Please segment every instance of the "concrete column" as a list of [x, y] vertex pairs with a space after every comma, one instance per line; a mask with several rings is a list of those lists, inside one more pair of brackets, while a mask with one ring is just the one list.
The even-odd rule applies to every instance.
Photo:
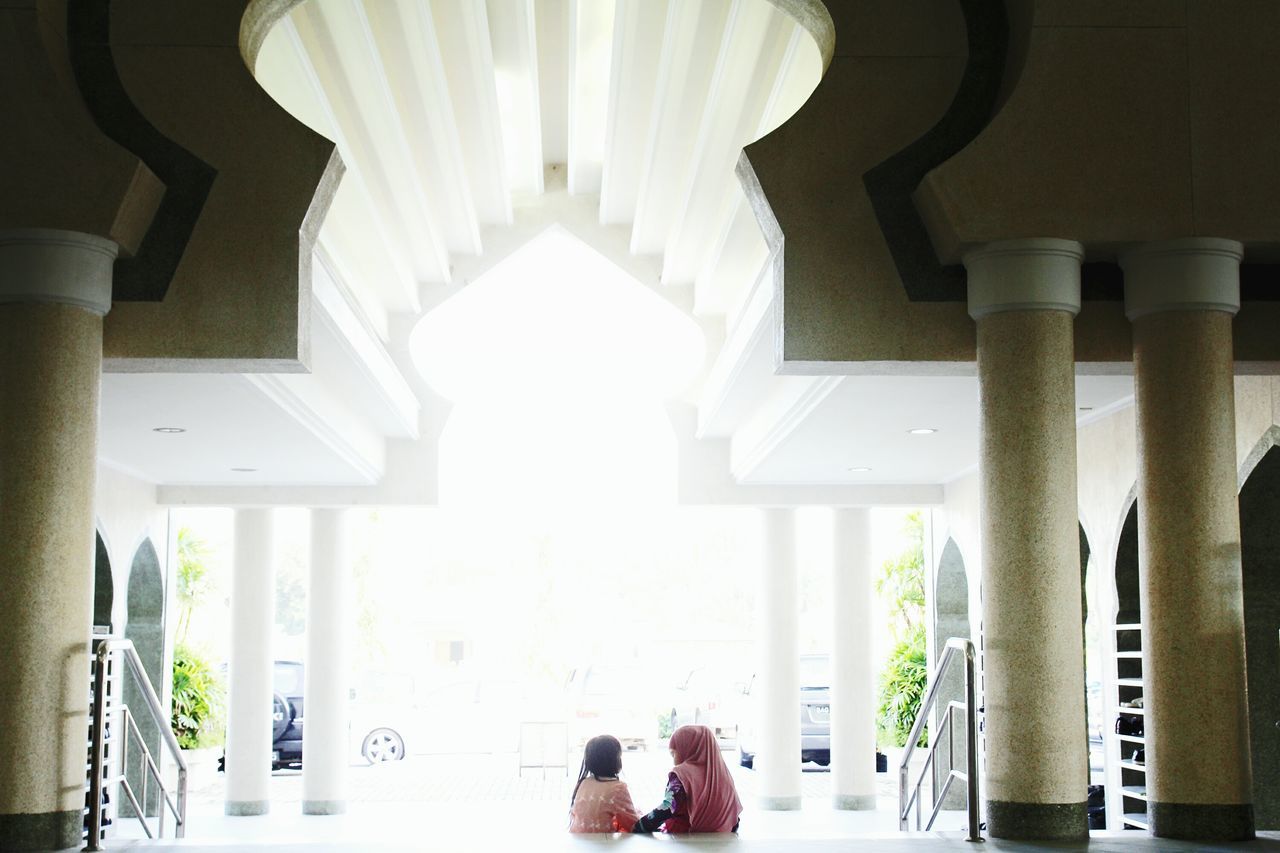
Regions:
[[1038, 239], [993, 243], [967, 254], [969, 309], [977, 324], [977, 362], [980, 390], [980, 466], [985, 638], [986, 788], [988, 823], [992, 837], [1014, 839], [1080, 839], [1087, 836], [1086, 801], [1088, 778], [1082, 656], [1081, 587], [1077, 515], [1073, 319], [1079, 309], [1081, 245], [1065, 240]]
[[235, 514], [235, 560], [232, 589], [229, 706], [226, 746], [225, 813], [232, 816], [262, 815], [269, 812], [269, 783], [271, 768], [273, 672], [272, 640], [275, 596], [273, 554], [273, 517], [270, 509], [242, 509]]
[[796, 810], [801, 806], [799, 642], [798, 633], [799, 597], [796, 553], [795, 512], [789, 509], [767, 509], [763, 511], [763, 561], [760, 605], [762, 656], [758, 709], [760, 730], [759, 745], [754, 766], [759, 778], [760, 807], [771, 810]]
[[1239, 307], [1239, 242], [1195, 238], [1151, 245], [1124, 256], [1126, 311], [1132, 321], [1138, 438], [1138, 509], [1141, 588], [1148, 809], [1151, 830], [1156, 836], [1207, 841], [1248, 839], [1254, 837], [1249, 730], [1245, 685], [1244, 632], [1234, 413], [1232, 317]]
[[831, 699], [831, 761], [833, 804], [835, 808], [847, 810], [874, 810], [876, 806], [875, 746], [875, 715], [876, 695], [871, 655], [872, 641], [872, 594], [869, 509], [838, 509], [834, 515], [834, 563], [832, 592], [834, 616]]
[[340, 509], [314, 509], [311, 514], [311, 562], [307, 609], [307, 651], [305, 675], [305, 711], [302, 813], [323, 815], [345, 813], [347, 804], [349, 657], [351, 610], [349, 606], [350, 567], [347, 512]]
[[103, 318], [110, 305], [115, 244], [89, 235], [51, 230], [0, 230], [0, 618], [4, 639], [0, 663], [0, 848], [44, 851], [80, 846], [85, 798], [95, 540], [94, 497]]

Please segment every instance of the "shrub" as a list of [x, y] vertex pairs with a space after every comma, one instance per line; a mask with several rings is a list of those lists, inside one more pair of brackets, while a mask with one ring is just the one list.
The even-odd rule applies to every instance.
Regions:
[[201, 654], [180, 643], [175, 648], [173, 670], [172, 728], [180, 746], [186, 750], [216, 745], [222, 741], [221, 720], [223, 708], [224, 692], [218, 676]]
[[[880, 691], [878, 717], [881, 728], [894, 746], [905, 746], [917, 716], [927, 688], [927, 669], [925, 631], [923, 625], [918, 625], [909, 631], [906, 637], [895, 645], [880, 679]], [[920, 745], [924, 745], [927, 740], [927, 728], [922, 731]]]

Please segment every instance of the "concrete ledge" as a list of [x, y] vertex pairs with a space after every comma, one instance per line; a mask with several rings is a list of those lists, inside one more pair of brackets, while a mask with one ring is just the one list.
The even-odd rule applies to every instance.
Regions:
[[347, 813], [347, 802], [343, 800], [304, 800], [302, 806], [303, 815], [340, 815]]
[[1155, 837], [1197, 841], [1245, 841], [1255, 838], [1255, 824], [1252, 804], [1196, 804], [1149, 802], [1148, 811], [1151, 832]]
[[855, 811], [875, 811], [877, 798], [874, 794], [868, 795], [847, 795], [835, 794], [832, 798], [833, 807], [838, 810]]
[[64, 850], [70, 848], [79, 849], [82, 845], [82, 831], [84, 827], [84, 816], [80, 810], [44, 813], [0, 814], [0, 850], [43, 851]]
[[1069, 803], [1029, 803], [989, 800], [987, 804], [987, 821], [991, 838], [1018, 840], [1071, 841], [1088, 839], [1087, 807], [1085, 801]]
[[759, 808], [771, 811], [791, 811], [800, 810], [801, 806], [801, 797], [797, 796], [779, 797], [770, 797], [762, 796], [757, 798], [757, 804]]
[[226, 816], [257, 816], [269, 814], [270, 809], [270, 800], [258, 800], [256, 801], [226, 801], [224, 812]]

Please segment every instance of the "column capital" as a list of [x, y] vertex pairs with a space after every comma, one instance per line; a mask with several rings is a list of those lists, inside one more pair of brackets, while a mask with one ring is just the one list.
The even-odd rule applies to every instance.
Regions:
[[1083, 246], [1076, 241], [1053, 238], [1029, 238], [988, 243], [965, 252], [962, 259], [968, 274], [968, 310], [975, 320], [1000, 312], [1034, 310], [1061, 310], [1076, 315], [1081, 308], [1080, 285], [1080, 267], [1084, 254]]
[[1215, 310], [1235, 314], [1240, 308], [1239, 267], [1244, 248], [1239, 241], [1216, 238], [1187, 238], [1145, 244], [1121, 255], [1120, 262], [1124, 272], [1125, 309], [1130, 321], [1149, 314], [1175, 310]]
[[101, 316], [107, 313], [111, 305], [113, 266], [119, 248], [110, 240], [80, 232], [51, 229], [2, 229], [0, 233], [0, 303], [29, 302], [52, 302], [79, 306]]

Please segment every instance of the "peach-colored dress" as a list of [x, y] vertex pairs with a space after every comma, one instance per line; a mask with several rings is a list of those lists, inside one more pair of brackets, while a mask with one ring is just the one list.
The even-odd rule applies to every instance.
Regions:
[[570, 833], [630, 832], [638, 817], [626, 783], [619, 780], [599, 780], [589, 775], [581, 784], [570, 812]]

